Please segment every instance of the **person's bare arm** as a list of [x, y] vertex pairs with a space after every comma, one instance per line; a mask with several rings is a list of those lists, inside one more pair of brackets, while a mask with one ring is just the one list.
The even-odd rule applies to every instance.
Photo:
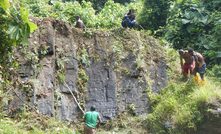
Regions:
[[98, 120], [97, 127], [99, 127], [101, 122], [101, 118], [99, 113], [98, 116]]
[[85, 122], [86, 121], [85, 114], [83, 116], [83, 121]]
[[180, 62], [182, 68], [183, 65], [183, 59], [180, 55]]
[[203, 65], [203, 57], [200, 53], [196, 52], [194, 56], [194, 59], [197, 66], [200, 67]]
[[183, 67], [183, 63], [184, 65], [183, 60], [183, 59], [181, 55], [180, 56], [180, 60], [181, 70]]

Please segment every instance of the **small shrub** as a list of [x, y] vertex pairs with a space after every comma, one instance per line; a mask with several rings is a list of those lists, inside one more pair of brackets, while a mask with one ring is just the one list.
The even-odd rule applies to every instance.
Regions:
[[214, 77], [219, 80], [221, 81], [221, 70], [220, 72], [221, 68], [221, 65], [215, 65], [209, 70], [207, 70], [207, 74], [212, 77]]
[[217, 100], [221, 100], [221, 91], [219, 91], [220, 86], [216, 84], [212, 83], [208, 80], [205, 86], [198, 86], [191, 81], [186, 83], [177, 84], [173, 83], [168, 85], [159, 95], [155, 94], [157, 101], [154, 101], [154, 105], [152, 108], [153, 112], [148, 115], [147, 122], [149, 128], [152, 132], [156, 133], [169, 134], [178, 133], [183, 134], [187, 132], [191, 132], [197, 130], [198, 125], [203, 121], [204, 115], [207, 111], [206, 105], [209, 103], [212, 103]]

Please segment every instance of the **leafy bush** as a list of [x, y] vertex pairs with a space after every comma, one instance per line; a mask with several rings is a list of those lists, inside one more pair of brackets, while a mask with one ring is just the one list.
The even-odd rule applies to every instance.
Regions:
[[[105, 4], [108, 0], [86, 0], [87, 2], [91, 2], [93, 6], [94, 9], [98, 11], [101, 11], [103, 8]], [[123, 4], [127, 4], [136, 1], [134, 0], [115, 0], [113, 1], [119, 3]], [[80, 4], [84, 2], [84, 0], [61, 0], [64, 2], [72, 2], [70, 1], [75, 2], [73, 1], [78, 1]]]
[[167, 21], [167, 25], [164, 30], [165, 32], [165, 37], [168, 41], [172, 43], [174, 48], [178, 49], [183, 48], [191, 47], [200, 52], [204, 54], [210, 64], [214, 64], [214, 63], [218, 64], [221, 56], [220, 54], [221, 48], [220, 43], [221, 45], [220, 35], [221, 37], [221, 10], [216, 6], [221, 4], [221, 1], [214, 0], [208, 1], [207, 0], [201, 1], [195, 0], [197, 1], [189, 1], [179, 0], [178, 2], [174, 2], [172, 7]]
[[[13, 120], [9, 118], [5, 118], [1, 119], [0, 124], [0, 133], [3, 134], [41, 134], [45, 133], [56, 134], [73, 134], [73, 131], [73, 130], [67, 127], [69, 125], [65, 123], [54, 120], [56, 119], [50, 118], [50, 119], [46, 117], [37, 115], [38, 114], [33, 113], [25, 112], [27, 113], [22, 113], [22, 118], [19, 120]], [[78, 131], [74, 131], [76, 134], [80, 134], [79, 133]]]
[[215, 77], [216, 81], [217, 79], [221, 81], [221, 73], [220, 69], [221, 71], [221, 66], [219, 65], [215, 65], [209, 70], [207, 70], [207, 74], [212, 77]]
[[[91, 3], [89, 2], [83, 2], [81, 6], [78, 2], [73, 2], [75, 3], [65, 3], [63, 4], [62, 2], [63, 8], [63, 12], [59, 13], [64, 16], [59, 16], [59, 20], [60, 19], [66, 20], [72, 23], [73, 25], [75, 21], [75, 19], [76, 16], [80, 16], [84, 23], [85, 23], [86, 27], [92, 27], [94, 26], [96, 21], [95, 10], [93, 8]], [[68, 19], [64, 19], [65, 16]]]
[[159, 28], [164, 26], [166, 25], [166, 21], [169, 13], [170, 5], [171, 0], [144, 0], [144, 5], [141, 14], [139, 16], [139, 21], [140, 23], [143, 27], [152, 31], [158, 30]]
[[97, 16], [97, 21], [98, 19], [96, 26], [97, 27], [104, 27], [108, 28], [119, 27], [121, 26], [121, 21], [124, 15], [127, 11], [125, 10], [128, 10], [121, 5], [117, 3], [115, 3], [111, 0], [109, 0], [105, 5], [103, 9], [101, 11]]
[[76, 16], [80, 16], [83, 21], [88, 28], [104, 28], [113, 29], [111, 28], [121, 27], [121, 21], [125, 13], [126, 14], [127, 13], [129, 9], [133, 8], [134, 9], [139, 13], [142, 5], [141, 2], [139, 2], [131, 3], [126, 6], [116, 3], [115, 4], [113, 0], [108, 0], [104, 5], [102, 9], [98, 12], [93, 8], [93, 4], [91, 2], [81, 1], [80, 3], [76, 1], [72, 2], [65, 2], [65, 3], [57, 1], [53, 2], [53, 5], [48, 5], [47, 1], [43, 1], [39, 2], [35, 0], [32, 1], [24, 0], [24, 2], [26, 6], [30, 11], [33, 16], [40, 17], [50, 17], [61, 20], [69, 22], [73, 24], [75, 23], [75, 18]]
[[8, 81], [8, 78], [5, 78], [9, 76], [10, 75], [6, 73], [11, 73], [9, 72], [10, 70], [8, 69], [18, 67], [18, 65], [15, 59], [14, 54], [14, 49], [17, 47], [21, 46], [21, 44], [27, 44], [29, 35], [32, 32], [38, 27], [28, 19], [28, 10], [16, 3], [15, 2], [13, 6], [8, 0], [1, 0], [0, 3], [0, 35], [1, 33], [0, 40], [0, 54], [1, 58], [0, 61], [1, 71], [4, 72], [2, 76], [4, 80]]
[[38, 17], [48, 17], [50, 16], [48, 15], [52, 13], [51, 6], [47, 4], [48, 0], [39, 0], [41, 1], [37, 0], [22, 0], [21, 3], [26, 5], [27, 8], [28, 6], [29, 11], [31, 14], [32, 15]]
[[190, 81], [186, 83], [176, 84], [172, 83], [167, 86], [161, 93], [151, 97], [155, 99], [153, 108], [153, 112], [149, 114], [147, 120], [148, 128], [154, 133], [168, 134], [172, 134], [176, 133], [183, 134], [197, 130], [198, 125], [203, 121], [204, 115], [207, 110], [205, 106], [209, 103], [213, 103], [215, 99], [221, 100], [221, 93], [219, 89], [220, 85], [215, 84], [208, 81], [207, 84], [201, 87], [197, 86], [194, 82]]

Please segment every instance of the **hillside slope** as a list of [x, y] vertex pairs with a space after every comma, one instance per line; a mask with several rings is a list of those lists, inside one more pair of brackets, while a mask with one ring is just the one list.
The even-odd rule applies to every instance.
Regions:
[[[16, 117], [17, 125], [11, 119], [5, 118], [0, 126], [0, 131], [4, 132], [9, 130], [13, 126], [21, 132], [31, 131], [30, 133], [54, 132], [57, 128], [62, 133], [72, 133], [72, 129], [81, 131], [83, 130], [82, 113], [78, 105], [86, 112], [93, 104], [101, 114], [104, 124], [99, 128], [98, 132], [102, 134], [107, 132], [114, 133], [145, 133], [149, 132], [154, 133], [181, 133], [204, 133], [219, 134], [220, 112], [220, 106], [221, 94], [219, 90], [220, 84], [208, 79], [208, 83], [204, 86], [200, 86], [195, 83], [191, 79], [186, 82], [181, 79], [179, 57], [176, 51], [168, 47], [164, 47], [155, 39], [144, 32], [128, 29], [117, 29], [110, 31], [89, 29], [83, 30], [72, 28], [70, 25], [60, 21], [47, 19], [42, 20], [36, 19], [35, 22], [39, 27], [37, 31], [31, 35], [28, 46], [21, 47], [17, 49], [15, 55], [19, 64], [19, 70], [12, 70], [11, 77], [13, 81], [9, 91], [13, 97], [6, 97], [8, 101], [3, 100], [1, 103], [2, 107], [6, 109], [9, 116]], [[51, 124], [46, 125], [37, 125], [42, 124], [49, 123], [52, 118], [41, 116], [44, 115], [68, 122], [65, 126], [55, 121]], [[35, 113], [25, 113], [28, 108], [34, 109]], [[0, 117], [6, 116], [1, 112]], [[73, 98], [76, 97], [77, 101]]]
[[[37, 31], [31, 35], [29, 48], [20, 48], [17, 55], [20, 65], [19, 75], [22, 79], [23, 83], [28, 83], [27, 89], [17, 89], [22, 99], [27, 101], [30, 105], [35, 106], [42, 114], [57, 117], [58, 119], [72, 121], [77, 119], [82, 114], [77, 105], [71, 93], [72, 91], [83, 109], [88, 110], [90, 106], [95, 105], [98, 111], [102, 114], [103, 120], [110, 119], [125, 111], [137, 115], [148, 113], [149, 107], [146, 89], [150, 89], [154, 92], [159, 92], [161, 88], [165, 87], [167, 82], [165, 50], [154, 38], [142, 32], [128, 29], [117, 29], [110, 31], [94, 30], [88, 29], [84, 31], [70, 27], [70, 25], [60, 21], [46, 19], [42, 20], [34, 20], [39, 27]], [[10, 108], [17, 109], [23, 102], [16, 97], [10, 104]]]

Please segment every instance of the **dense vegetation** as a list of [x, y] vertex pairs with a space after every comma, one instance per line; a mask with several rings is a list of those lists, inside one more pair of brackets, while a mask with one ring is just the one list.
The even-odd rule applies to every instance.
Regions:
[[[0, 92], [1, 106], [2, 111], [2, 103], [6, 97], [7, 93], [8, 87], [14, 84], [13, 80], [10, 76], [14, 70], [18, 67], [14, 54], [14, 49], [20, 47], [24, 47], [27, 42], [30, 33], [37, 29], [36, 25], [29, 21], [28, 16], [28, 12], [35, 17], [49, 17], [69, 22], [74, 25], [76, 16], [80, 15], [87, 28], [102, 28], [111, 29], [121, 27], [121, 20], [126, 12], [132, 8], [136, 10], [137, 20], [147, 31], [150, 30], [152, 34], [160, 39], [165, 40], [170, 43], [172, 47], [176, 49], [193, 47], [196, 51], [203, 53], [211, 67], [207, 72], [208, 75], [220, 81], [221, 77], [221, 67], [219, 66], [221, 59], [221, 0], [215, 0], [142, 0], [135, 1], [129, 0], [114, 0], [85, 0], [25, 0], [9, 2], [9, 0], [0, 0], [0, 48], [1, 88]], [[147, 121], [148, 129], [155, 133], [184, 133], [187, 131], [195, 131], [204, 118], [204, 113], [210, 110], [204, 107], [216, 99], [221, 99], [220, 92], [220, 84], [209, 84], [215, 81], [208, 80], [208, 84], [202, 87], [197, 85], [191, 81], [185, 83], [178, 81], [173, 81], [161, 94], [153, 94], [149, 91], [149, 96], [152, 102], [152, 113], [148, 116]], [[31, 126], [20, 127], [25, 124], [27, 120], [19, 119], [17, 124], [12, 122], [8, 117], [4, 120], [1, 120], [0, 130], [10, 132], [13, 128], [24, 129], [30, 129], [35, 133], [44, 133], [43, 130], [50, 133], [56, 133], [54, 127], [59, 128], [59, 125], [50, 125], [46, 128], [36, 128], [44, 126]], [[62, 133], [71, 133], [71, 130], [63, 126], [60, 126], [64, 129], [56, 131]], [[178, 57], [174, 51], [170, 57]], [[20, 130], [21, 133], [26, 133], [26, 130]], [[5, 117], [1, 112], [0, 116]], [[178, 77], [172, 77], [177, 80]], [[23, 116], [28, 116], [20, 114]]]
[[173, 4], [169, 16], [167, 20], [167, 24], [164, 29], [164, 35], [165, 39], [172, 43], [174, 48], [178, 49], [183, 48], [191, 47], [200, 52], [203, 53], [207, 60], [207, 63], [212, 64], [220, 64], [219, 59], [220, 61], [221, 55], [220, 56], [221, 48], [221, 37], [220, 39], [221, 33], [221, 0], [199, 0], [192, 1], [184, 0], [174, 3]]
[[13, 55], [13, 51], [15, 47], [19, 47], [20, 44], [27, 44], [28, 38], [30, 33], [34, 31], [37, 27], [34, 23], [30, 22], [28, 18], [29, 15], [27, 9], [21, 6], [20, 8], [18, 5], [11, 5], [8, 0], [1, 0], [0, 3], [0, 35], [1, 33], [0, 40], [0, 54], [1, 58], [0, 60], [0, 64], [3, 68], [3, 70], [6, 69], [5, 72], [11, 67], [17, 66], [16, 65]]
[[216, 102], [221, 100], [221, 94], [220, 87], [221, 89], [220, 81], [215, 73], [215, 72], [219, 72], [219, 66], [214, 66], [213, 69], [207, 71], [206, 83], [202, 84], [195, 81], [192, 76], [188, 81], [184, 82], [181, 77], [179, 72], [179, 60], [178, 55], [175, 50], [171, 49], [167, 49], [167, 54], [169, 57], [168, 59], [171, 70], [168, 70], [168, 73], [170, 80], [166, 88], [165, 88], [158, 94], [155, 93], [148, 89], [148, 95], [150, 99], [151, 107], [151, 113], [147, 115], [146, 125], [149, 131], [155, 134], [179, 134], [194, 133], [199, 130], [201, 125], [204, 123], [207, 118], [212, 119], [212, 117], [210, 112], [217, 108], [213, 106]]
[[170, 12], [170, 7], [172, 0], [159, 0], [155, 1], [151, 0], [144, 0], [143, 7], [142, 11], [139, 16], [139, 22], [143, 27], [152, 31], [153, 32], [157, 30], [166, 25], [166, 22]]
[[[1, 56], [0, 63], [0, 95], [1, 105], [3, 101], [5, 98], [9, 99], [8, 94], [8, 90], [14, 86], [16, 85], [16, 77], [13, 77], [19, 65], [17, 62], [17, 60], [14, 55], [15, 49], [16, 48], [23, 47], [28, 44], [28, 38], [30, 33], [34, 31], [37, 27], [34, 23], [30, 22], [28, 16], [29, 18], [28, 10], [25, 8], [16, 4], [16, 3], [12, 4], [7, 0], [1, 0], [0, 3], [0, 35], [1, 33], [0, 40], [0, 58]], [[1, 106], [0, 110], [2, 110]]]
[[75, 22], [75, 17], [79, 15], [85, 24], [87, 28], [109, 28], [107, 29], [121, 27], [121, 19], [123, 18], [124, 14], [126, 14], [130, 8], [134, 8], [138, 12], [140, 11], [141, 3], [129, 4], [126, 6], [122, 5], [118, 3], [114, 3], [114, 1], [110, 0], [107, 1], [102, 9], [98, 11], [93, 8], [93, 3], [89, 2], [83, 1], [80, 3], [76, 1], [72, 2], [65, 2], [65, 3], [58, 1], [54, 1], [53, 4], [49, 5], [47, 1], [49, 0], [41, 0], [43, 1], [35, 0], [30, 1], [24, 0], [23, 0], [26, 6], [29, 10], [32, 15], [38, 17], [50, 17], [69, 22], [72, 24], [76, 23]]
[[216, 83], [211, 84], [210, 80], [205, 86], [200, 86], [196, 85], [194, 81], [190, 81], [186, 83], [172, 83], [167, 86], [164, 91], [159, 94], [154, 94], [150, 95], [153, 105], [153, 112], [148, 115], [147, 124], [148, 128], [154, 133], [171, 134], [178, 134], [193, 133], [197, 130], [199, 126], [204, 120], [206, 115], [210, 110], [209, 105], [212, 104], [218, 100], [221, 100], [221, 96], [220, 85]]
[[220, 47], [221, 42], [220, 38], [221, 30], [221, 0], [160, 0], [156, 1], [148, 0], [144, 0], [144, 7], [139, 17], [139, 22], [147, 29], [151, 30], [155, 36], [161, 37], [165, 39], [172, 44], [175, 49], [185, 49], [190, 47], [204, 54], [209, 65], [220, 64], [221, 52], [221, 45]]
[[[87, 28], [105, 28], [112, 29], [121, 27], [121, 20], [130, 8], [135, 9], [138, 23], [144, 28], [151, 31], [157, 37], [164, 39], [172, 44], [175, 49], [183, 48], [184, 49], [191, 47], [200, 52], [206, 57], [207, 62], [209, 65], [220, 64], [221, 52], [220, 42], [221, 21], [221, 1], [219, 0], [159, 0], [155, 1], [151, 0], [143, 0], [132, 1], [128, 0], [122, 1], [104, 0], [100, 1], [92, 0], [85, 1], [79, 0], [65, 0], [61, 1], [57, 0], [50, 0], [52, 1], [44, 0], [39, 1], [37, 0], [23, 0], [23, 2], [33, 16], [40, 17], [51, 17], [69, 22], [73, 24], [75, 23], [75, 16], [79, 15], [85, 23]], [[129, 4], [122, 5], [126, 3]]]

